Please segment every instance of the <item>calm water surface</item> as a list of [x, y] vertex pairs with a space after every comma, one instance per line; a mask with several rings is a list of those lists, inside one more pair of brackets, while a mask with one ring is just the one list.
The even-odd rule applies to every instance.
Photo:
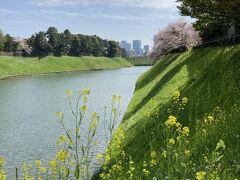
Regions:
[[[91, 89], [91, 95], [89, 98], [89, 112], [95, 111], [102, 115], [104, 111], [104, 106], [110, 106], [112, 94], [120, 95], [123, 97], [122, 110], [124, 113], [133, 94], [136, 81], [140, 74], [146, 71], [150, 67], [133, 67], [114, 70], [81, 72], [64, 74], [58, 75], [52, 75], [29, 77], [18, 79], [0, 81], [0, 156], [6, 157], [6, 170], [13, 176], [16, 167], [20, 168], [22, 162], [28, 162], [32, 163], [37, 159], [41, 159], [45, 161], [49, 160], [56, 153], [55, 141], [63, 132], [54, 113], [60, 111], [66, 112], [68, 126], [70, 127], [73, 121], [70, 115], [65, 91], [71, 89], [75, 91], [85, 88]], [[103, 142], [103, 127], [101, 124], [97, 133], [100, 143], [97, 149], [99, 152], [104, 151], [105, 146]]]

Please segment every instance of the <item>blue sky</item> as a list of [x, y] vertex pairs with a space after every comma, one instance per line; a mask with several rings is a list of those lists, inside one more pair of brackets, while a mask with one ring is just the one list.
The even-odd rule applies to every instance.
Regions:
[[175, 0], [9, 0], [1, 2], [0, 13], [0, 28], [5, 33], [9, 33], [14, 36], [23, 37], [28, 37], [36, 32], [43, 30], [45, 31], [49, 26], [55, 26], [61, 31], [68, 28], [72, 33], [95, 34], [103, 38], [112, 39], [117, 41], [126, 40], [130, 42], [134, 39], [141, 39], [143, 44], [152, 44], [153, 35], [157, 33], [160, 29], [164, 27], [169, 23], [173, 22], [180, 18], [181, 18], [177, 11]]

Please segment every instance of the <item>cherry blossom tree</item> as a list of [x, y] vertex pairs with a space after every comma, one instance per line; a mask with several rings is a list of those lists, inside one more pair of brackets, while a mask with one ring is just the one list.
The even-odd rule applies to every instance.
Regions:
[[180, 21], [170, 24], [165, 28], [159, 31], [154, 37], [154, 45], [152, 50], [151, 55], [154, 59], [156, 59], [163, 55], [173, 52], [180, 52], [185, 51], [185, 50], [196, 46], [200, 44], [201, 44], [201, 39], [198, 32], [192, 27], [192, 25], [186, 22], [182, 21]]

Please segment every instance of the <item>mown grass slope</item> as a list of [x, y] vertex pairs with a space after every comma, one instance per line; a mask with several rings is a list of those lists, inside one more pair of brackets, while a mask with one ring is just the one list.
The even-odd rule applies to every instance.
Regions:
[[155, 62], [154, 60], [148, 57], [131, 57], [127, 58], [128, 61], [135, 66], [153, 66]]
[[88, 70], [108, 69], [126, 67], [130, 67], [132, 66], [129, 62], [124, 59], [120, 58], [93, 57], [71, 57], [67, 56], [59, 57], [51, 57], [53, 56], [46, 57], [40, 60], [37, 58], [21, 58], [9, 56], [0, 56], [0, 79], [10, 77], [12, 76], [31, 75], [37, 74], [54, 73], [69, 71]]
[[[221, 139], [225, 142], [227, 148], [226, 153], [222, 159], [225, 167], [236, 166], [240, 164], [240, 68], [240, 46], [234, 46], [230, 47], [223, 47], [199, 49], [193, 50], [180, 54], [169, 55], [160, 60], [154, 67], [140, 77], [137, 83], [135, 93], [129, 105], [128, 109], [120, 126], [124, 129], [125, 137], [122, 147], [115, 150], [116, 155], [124, 150], [128, 156], [131, 156], [135, 163], [141, 165], [144, 160], [149, 157], [150, 148], [155, 147], [160, 153], [162, 144], [161, 129], [159, 133], [160, 124], [163, 124], [167, 119], [167, 113], [170, 106], [171, 108], [173, 93], [177, 90], [181, 91], [181, 96], [188, 96], [189, 102], [185, 109], [181, 111], [178, 120], [185, 126], [190, 127], [190, 144], [194, 152], [192, 152], [194, 163], [200, 163], [199, 158], [207, 151], [214, 150], [218, 141]], [[214, 115], [217, 123], [213, 126], [206, 127], [206, 135], [202, 135], [202, 129], [198, 129], [197, 122], [204, 123], [204, 118], [209, 114]], [[236, 169], [233, 173], [238, 177], [240, 171]]]

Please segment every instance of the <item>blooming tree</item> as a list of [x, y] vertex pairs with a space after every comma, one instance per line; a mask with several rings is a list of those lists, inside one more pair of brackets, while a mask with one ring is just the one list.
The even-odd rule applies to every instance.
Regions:
[[159, 31], [154, 37], [154, 46], [151, 53], [151, 56], [156, 59], [163, 55], [173, 52], [180, 52], [198, 45], [201, 43], [201, 39], [198, 32], [192, 27], [192, 25], [186, 22], [182, 21], [180, 21], [170, 24], [165, 28]]

